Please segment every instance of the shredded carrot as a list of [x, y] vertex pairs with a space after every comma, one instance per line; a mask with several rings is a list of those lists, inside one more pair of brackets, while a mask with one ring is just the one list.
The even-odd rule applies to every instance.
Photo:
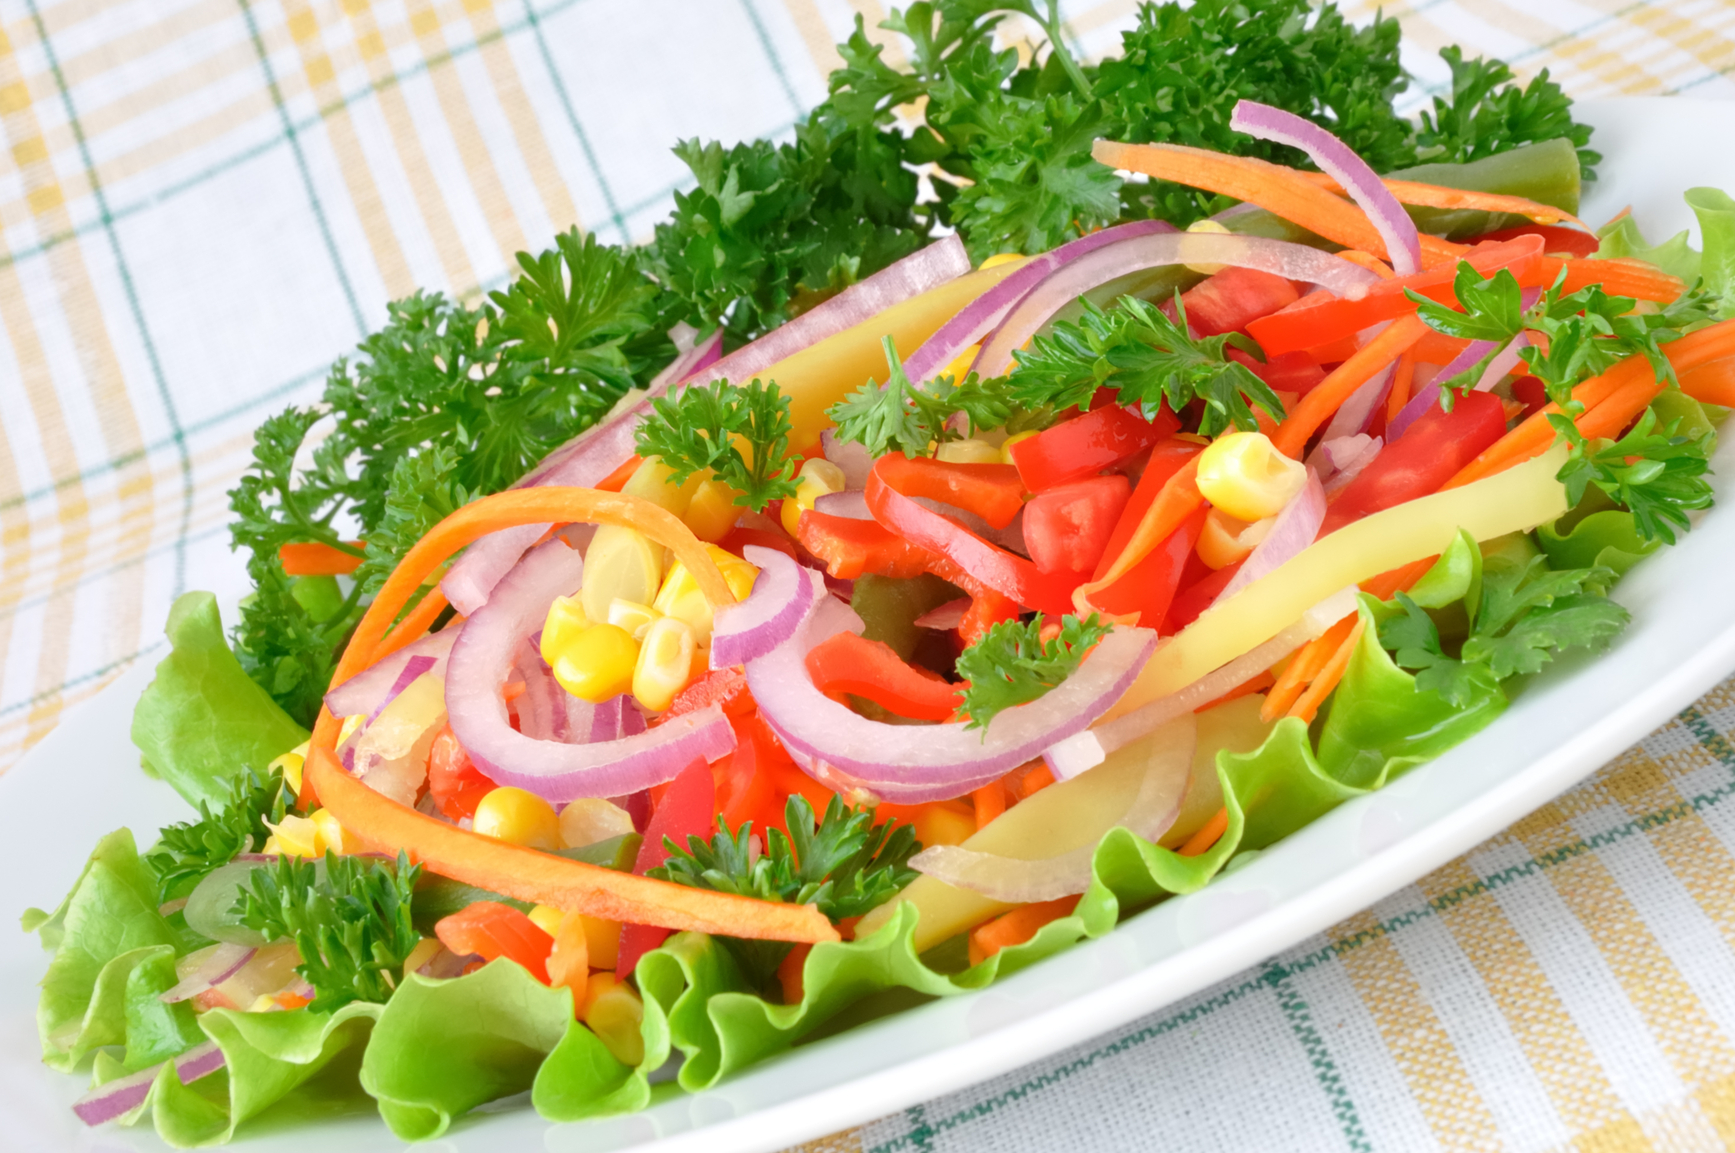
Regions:
[[1177, 850], [1177, 854], [1184, 857], [1194, 857], [1208, 851], [1222, 836], [1227, 830], [1228, 818], [1226, 808], [1219, 808], [1207, 822], [1202, 826]]
[[1261, 710], [1261, 719], [1269, 724], [1286, 715], [1308, 685], [1319, 673], [1353, 627], [1357, 614], [1349, 614], [1334, 624], [1322, 634], [1298, 649], [1274, 683]]
[[1601, 403], [1579, 417], [1575, 422], [1580, 432], [1588, 439], [1617, 438], [1665, 388], [1665, 383], [1652, 379], [1640, 379], [1628, 383]]
[[1410, 314], [1393, 321], [1380, 333], [1305, 394], [1294, 410], [1281, 424], [1272, 440], [1278, 449], [1290, 457], [1299, 459], [1309, 439], [1356, 390], [1410, 348], [1428, 328], [1417, 314]]
[[446, 598], [437, 587], [428, 592], [382, 640], [376, 659], [381, 659], [425, 634], [439, 616], [448, 606]]
[[[1314, 183], [1298, 171], [1264, 161], [1173, 144], [1130, 144], [1100, 140], [1093, 145], [1092, 156], [1109, 167], [1137, 172], [1250, 202], [1342, 246], [1390, 258], [1382, 237], [1362, 209]], [[1424, 266], [1433, 267], [1454, 260], [1468, 248], [1424, 234], [1420, 238]]]
[[783, 997], [783, 1005], [798, 1005], [804, 998], [804, 968], [806, 959], [812, 948], [811, 944], [798, 944], [792, 948], [778, 967], [776, 974]]
[[1413, 345], [1399, 359], [1387, 400], [1386, 417], [1388, 425], [1399, 415], [1411, 398], [1417, 357], [1416, 349]]
[[619, 492], [637, 470], [642, 463], [642, 458], [635, 454], [631, 456], [621, 465], [608, 476], [598, 483], [596, 487], [602, 491]]
[[1382, 279], [1390, 280], [1395, 278], [1396, 274], [1390, 266], [1370, 253], [1354, 249], [1346, 249], [1335, 254], [1340, 258], [1347, 260], [1372, 272]]
[[1044, 763], [1034, 762], [1017, 771], [1018, 775], [1016, 783], [1013, 787], [1018, 800], [1026, 800], [1034, 794], [1055, 783], [1053, 773]]
[[1467, 339], [1450, 337], [1430, 329], [1411, 349], [1419, 363], [1443, 366], [1451, 363], [1470, 343]]
[[1725, 407], [1735, 407], [1735, 357], [1727, 357], [1679, 374], [1678, 378], [1682, 392], [1696, 400]]
[[1561, 292], [1571, 293], [1593, 284], [1600, 284], [1608, 294], [1664, 303], [1675, 301], [1684, 290], [1683, 282], [1645, 261], [1625, 258], [1609, 259], [1544, 257], [1536, 273], [1543, 285], [1551, 285], [1562, 270], [1566, 273]]
[[1365, 622], [1358, 616], [1354, 626], [1333, 655], [1305, 691], [1290, 709], [1288, 715], [1301, 718], [1305, 723], [1311, 723], [1324, 700], [1336, 688], [1344, 673], [1365, 628]]
[[[1445, 187], [1422, 182], [1382, 179], [1382, 183], [1400, 203], [1411, 206], [1447, 209], [1472, 209], [1501, 214], [1521, 215], [1539, 224], [1569, 223], [1589, 232], [1594, 231], [1579, 218], [1558, 208], [1521, 197]], [[1304, 172], [1299, 174], [1313, 183], [1334, 193], [1347, 196], [1335, 180], [1325, 173]]]
[[358, 568], [364, 557], [348, 549], [360, 550], [365, 546], [362, 541], [344, 542], [346, 548], [339, 548], [322, 542], [300, 542], [281, 545], [279, 549], [279, 559], [285, 574], [292, 577], [349, 575]]
[[969, 935], [969, 958], [972, 965], [978, 964], [1002, 950], [1027, 942], [1044, 926], [1071, 914], [1081, 898], [1075, 895], [1039, 903], [1024, 905], [978, 927]]
[[1195, 713], [1204, 712], [1248, 695], [1260, 692], [1271, 687], [1274, 683], [1275, 679], [1269, 670], [1261, 671], [1219, 697], [1194, 709]]
[[996, 780], [972, 792], [971, 796], [978, 831], [1004, 812], [1006, 807], [1006, 794], [1002, 783]]
[[1440, 559], [1436, 555], [1423, 558], [1378, 575], [1360, 584], [1361, 590], [1381, 600], [1388, 600], [1399, 590], [1408, 590]]

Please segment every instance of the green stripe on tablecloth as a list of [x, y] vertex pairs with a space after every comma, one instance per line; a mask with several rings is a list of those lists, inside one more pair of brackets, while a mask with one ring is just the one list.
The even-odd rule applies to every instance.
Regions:
[[775, 47], [759, 14], [754, 0], [740, 0], [741, 5], [766, 56], [772, 71], [790, 104], [797, 119], [803, 118], [807, 112], [794, 90], [780, 56]]
[[545, 13], [538, 15], [532, 0], [525, 0], [526, 18], [554, 87], [569, 126], [577, 139], [589, 169], [601, 192], [622, 244], [631, 242], [623, 214], [616, 203], [612, 189], [572, 104], [564, 79], [554, 61], [542, 28], [542, 20], [570, 6], [575, 0], [553, 6]]
[[[866, 1149], [863, 1153], [894, 1153], [906, 1149], [927, 1149], [934, 1135], [963, 1127], [1016, 1101], [1061, 1084], [1103, 1060], [1135, 1048], [1225, 1008], [1268, 986], [1279, 992], [1279, 1004], [1289, 1016], [1291, 1007], [1283, 1002], [1283, 987], [1294, 977], [1335, 960], [1371, 941], [1396, 933], [1439, 912], [1633, 836], [1719, 805], [1735, 794], [1735, 747], [1694, 705], [1675, 717], [1731, 776], [1720, 785], [1678, 803], [1640, 815], [1617, 826], [1538, 855], [1442, 893], [1415, 908], [1384, 919], [1372, 927], [1332, 941], [1287, 961], [1269, 960], [1261, 972], [1188, 1007], [1097, 1046], [1059, 1066], [1031, 1076], [1012, 1087], [932, 1122], [922, 1106], [905, 1112], [912, 1125], [905, 1133]], [[1334, 1098], [1333, 1108], [1352, 1148], [1370, 1148], [1346, 1092], [1342, 1109]], [[1342, 1088], [1328, 1086], [1327, 1069], [1333, 1082], [1338, 1077], [1327, 1052], [1320, 1056], [1298, 1028], [1297, 1032], [1328, 1096]]]
[[1328, 1047], [1314, 1022], [1305, 998], [1289, 978], [1292, 974], [1274, 961], [1268, 961], [1262, 975], [1271, 990], [1298, 1043], [1302, 1046], [1320, 1089], [1324, 1093], [1349, 1148], [1359, 1153], [1371, 1153], [1372, 1149], [1362, 1125], [1358, 1112]]

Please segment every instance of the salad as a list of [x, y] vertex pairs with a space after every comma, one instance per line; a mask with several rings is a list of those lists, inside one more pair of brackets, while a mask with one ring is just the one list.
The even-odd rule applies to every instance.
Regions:
[[[1735, 201], [1713, 188], [1687, 191], [1704, 239], [1651, 246], [1624, 215], [1594, 231], [1574, 214], [1596, 156], [1556, 86], [1447, 51], [1454, 89], [1415, 125], [1396, 116], [1396, 24], [1349, 27], [1331, 6], [1144, 5], [1120, 57], [1085, 67], [1065, 51], [1054, 6], [914, 3], [885, 24], [911, 41], [911, 71], [891, 69], [857, 23], [829, 98], [788, 144], [681, 145], [698, 183], [642, 251], [569, 233], [478, 309], [418, 293], [331, 375], [324, 403], [268, 420], [232, 503], [256, 587], [230, 636], [209, 593], [184, 595], [167, 621], [172, 648], [133, 715], [143, 765], [194, 808], [143, 849], [127, 828], [105, 837], [61, 906], [23, 917], [51, 954], [38, 1011], [45, 1062], [93, 1081], [74, 1109], [88, 1125], [149, 1121], [177, 1147], [222, 1142], [267, 1110], [370, 1100], [399, 1138], [434, 1138], [470, 1109], [519, 1092], [556, 1122], [632, 1110], [903, 1005], [978, 989], [1212, 877], [1483, 729], [1557, 655], [1603, 647], [1628, 621], [1609, 588], [1711, 505], [1707, 461], [1735, 385]], [[1052, 34], [1047, 49], [1022, 54], [993, 40], [1000, 10], [1021, 11]]]

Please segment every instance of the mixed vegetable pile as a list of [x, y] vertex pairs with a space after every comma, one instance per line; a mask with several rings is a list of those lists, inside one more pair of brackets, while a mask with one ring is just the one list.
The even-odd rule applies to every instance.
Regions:
[[1573, 214], [1592, 153], [1556, 87], [1447, 52], [1454, 90], [1415, 126], [1395, 116], [1396, 25], [1351, 28], [1331, 6], [1145, 5], [1119, 59], [1081, 66], [1055, 37], [1044, 52], [995, 48], [997, 14], [1020, 10], [1053, 34], [1052, 5], [915, 3], [885, 25], [908, 39], [910, 71], [889, 68], [858, 24], [826, 101], [787, 145], [680, 146], [699, 182], [646, 250], [614, 249], [573, 232], [478, 309], [419, 294], [332, 374], [324, 403], [267, 421], [233, 507], [257, 585], [230, 646], [209, 594], [187, 594], [169, 617], [172, 648], [134, 714], [143, 763], [198, 808], [142, 854], [126, 829], [106, 837], [61, 908], [24, 918], [53, 952], [39, 1013], [48, 1064], [95, 1071], [77, 1114], [91, 1125], [146, 1115], [173, 1145], [219, 1142], [264, 1110], [367, 1094], [400, 1137], [434, 1137], [470, 1108], [524, 1089], [556, 1121], [642, 1108], [674, 1053], [679, 1087], [696, 1091], [758, 1059], [916, 1000], [978, 988], [1215, 874], [1482, 729], [1558, 653], [1604, 647], [1628, 621], [1609, 588], [1707, 508], [1714, 425], [1735, 399], [1735, 201], [1711, 188], [1688, 192], [1704, 241], [1651, 247], [1625, 216], [1593, 233]]

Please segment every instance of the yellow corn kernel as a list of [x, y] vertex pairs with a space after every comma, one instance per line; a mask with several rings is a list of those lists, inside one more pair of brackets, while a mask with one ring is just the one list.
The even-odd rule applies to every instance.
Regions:
[[616, 980], [612, 973], [596, 973], [587, 982], [583, 1019], [616, 1058], [624, 1064], [634, 1067], [644, 1060], [642, 1032], [643, 1006], [637, 993], [630, 986]]
[[1212, 508], [1207, 515], [1196, 546], [1200, 559], [1211, 569], [1219, 569], [1247, 557], [1268, 533], [1275, 520], [1270, 518], [1250, 524], [1230, 516], [1219, 508]]
[[361, 847], [352, 836], [348, 835], [334, 815], [322, 808], [311, 813], [308, 819], [315, 825], [316, 835], [314, 843], [316, 856], [323, 856], [328, 849], [340, 855], [357, 852]]
[[619, 938], [621, 934], [621, 926], [618, 922], [575, 913], [584, 930], [590, 966], [612, 970], [617, 963]]
[[636, 641], [642, 642], [645, 633], [654, 621], [664, 615], [649, 605], [625, 600], [617, 597], [610, 602], [607, 623], [623, 629]]
[[819, 497], [844, 491], [847, 486], [847, 478], [840, 467], [822, 457], [813, 457], [804, 462], [797, 476], [797, 488], [794, 500], [785, 499], [782, 506], [781, 519], [783, 527], [792, 536], [797, 535], [800, 512], [813, 509]]
[[580, 598], [583, 613], [592, 622], [607, 621], [609, 604], [616, 598], [647, 604], [652, 602], [661, 583], [664, 569], [663, 549], [634, 529], [616, 525], [604, 525], [598, 528], [585, 555], [583, 580]]
[[992, 255], [984, 259], [978, 267], [982, 270], [986, 270], [1023, 259], [1019, 253], [1007, 252]]
[[683, 621], [673, 617], [662, 617], [653, 623], [646, 632], [632, 677], [632, 692], [639, 704], [652, 711], [659, 712], [667, 710], [675, 697], [689, 682], [696, 642], [693, 629]]
[[551, 605], [545, 620], [540, 643], [540, 652], [545, 662], [552, 666], [558, 660], [559, 654], [566, 650], [582, 632], [591, 627], [592, 621], [587, 617], [577, 596], [557, 596]]
[[580, 798], [569, 803], [559, 814], [559, 828], [562, 844], [568, 848], [578, 848], [634, 832], [633, 819], [625, 810], [603, 798]]
[[680, 517], [688, 510], [692, 497], [703, 479], [695, 473], [678, 485], [673, 482], [674, 470], [657, 457], [649, 457], [644, 460], [622, 487], [621, 493], [650, 501]]
[[971, 438], [956, 441], [952, 441], [939, 445], [936, 451], [936, 458], [942, 461], [953, 463], [987, 463], [998, 464], [1002, 463], [1002, 449], [980, 439]]
[[1197, 485], [1200, 492], [1212, 505], [1239, 520], [1252, 523], [1276, 514], [1296, 496], [1306, 484], [1307, 472], [1304, 465], [1280, 452], [1263, 433], [1237, 431], [1218, 437], [1198, 458]]
[[293, 749], [278, 756], [269, 763], [267, 772], [277, 771], [288, 784], [298, 797], [301, 790], [302, 770], [309, 746], [309, 742], [305, 741]]
[[[1190, 233], [1230, 235], [1230, 230], [1218, 221], [1206, 218], [1192, 222], [1186, 229]], [[1207, 263], [1185, 264], [1188, 269], [1207, 276], [1213, 275], [1227, 267], [1223, 264]]]
[[277, 852], [283, 855], [299, 857], [317, 857], [324, 854], [318, 843], [319, 837], [318, 827], [311, 819], [290, 813], [286, 815], [280, 823], [275, 825], [265, 822], [278, 846]]
[[483, 796], [473, 817], [473, 830], [480, 834], [516, 844], [551, 851], [559, 847], [558, 820], [551, 805], [540, 797], [523, 789], [507, 786], [493, 789]]
[[719, 541], [733, 529], [744, 509], [735, 503], [736, 491], [714, 478], [708, 478], [699, 483], [682, 518], [690, 530], [701, 540], [713, 543]]
[[723, 575], [726, 583], [737, 601], [745, 600], [752, 590], [759, 570], [755, 565], [715, 545], [708, 545], [706, 551]]
[[565, 915], [562, 910], [550, 906], [538, 904], [533, 907], [528, 915], [529, 919], [551, 936], [556, 936], [559, 932]]
[[1008, 437], [1001, 447], [999, 463], [1010, 464], [1016, 463], [1013, 457], [1012, 450], [1015, 445], [1039, 435], [1038, 430], [1027, 430]]
[[[680, 561], [670, 567], [652, 607], [661, 615], [682, 620], [693, 630], [696, 644], [702, 647], [709, 644], [713, 623], [713, 609], [689, 571]], [[707, 545], [707, 551], [720, 570], [736, 599], [744, 600], [750, 592], [758, 571], [755, 566], [715, 545]]]
[[630, 689], [641, 646], [628, 632], [613, 624], [599, 624], [588, 628], [557, 654], [551, 665], [556, 679], [567, 692], [593, 703], [602, 703]]
[[976, 833], [977, 827], [973, 814], [941, 804], [925, 806], [913, 819], [917, 837], [924, 845], [959, 845]]
[[435, 937], [423, 937], [413, 948], [406, 958], [402, 970], [402, 975], [405, 980], [423, 966], [433, 959], [443, 947], [440, 941]]

